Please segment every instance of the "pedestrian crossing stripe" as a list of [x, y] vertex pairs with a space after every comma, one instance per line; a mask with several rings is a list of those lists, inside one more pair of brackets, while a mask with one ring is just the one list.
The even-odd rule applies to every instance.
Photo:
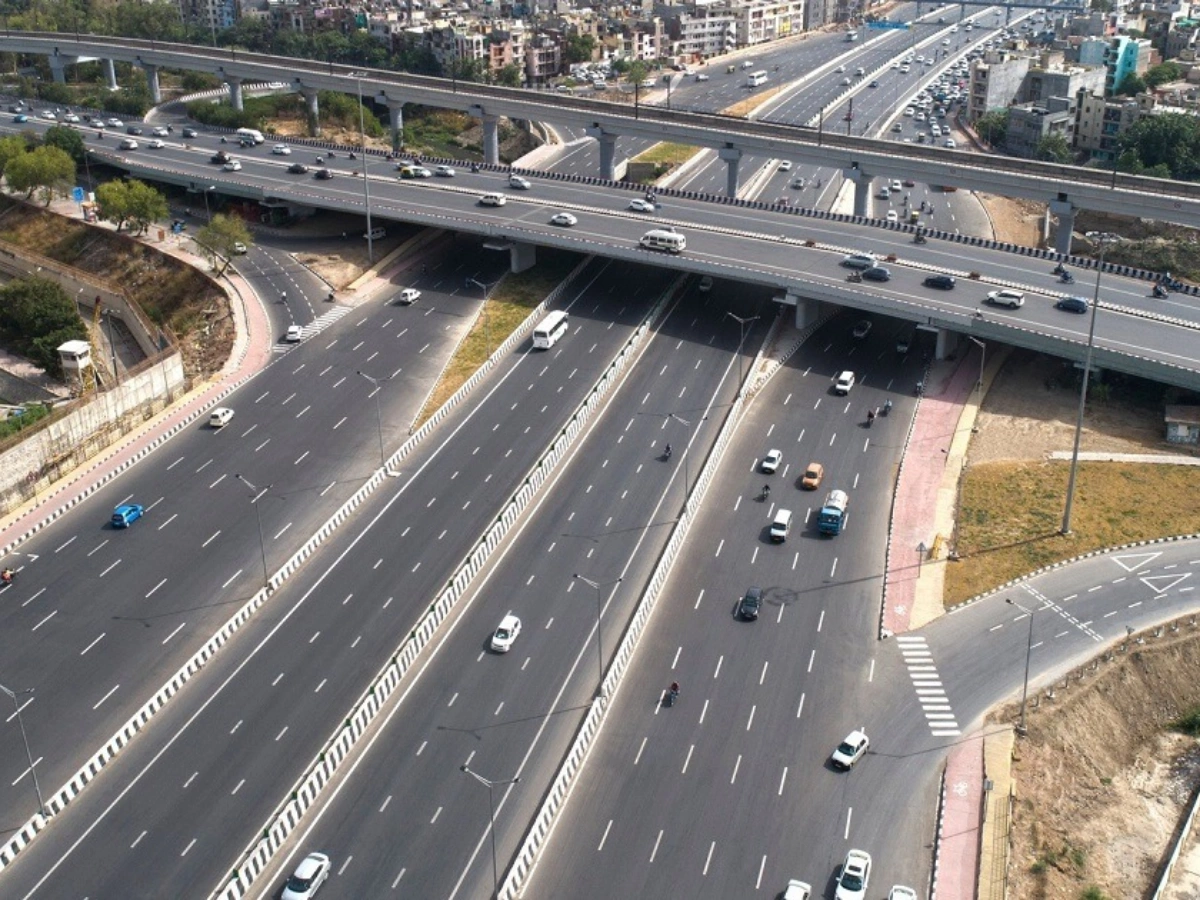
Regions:
[[957, 736], [961, 733], [933, 659], [932, 655], [923, 636], [897, 636], [896, 641], [910, 676], [914, 691], [933, 736]]
[[[317, 335], [351, 311], [351, 307], [345, 306], [340, 306], [332, 309], [301, 328], [301, 343], [311, 337]], [[280, 339], [272, 347], [272, 353], [285, 353], [296, 345]]]

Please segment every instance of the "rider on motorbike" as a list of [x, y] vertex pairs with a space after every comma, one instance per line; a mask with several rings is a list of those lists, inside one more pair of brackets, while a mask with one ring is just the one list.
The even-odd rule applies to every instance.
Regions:
[[764, 484], [762, 491], [762, 496], [764, 499], [769, 498], [770, 494], [770, 484]]
[[5, 568], [0, 574], [0, 581], [7, 585], [12, 583], [15, 574], [11, 568]]
[[665, 447], [665, 456], [669, 459], [672, 454], [672, 447], [670, 443], [667, 443]]

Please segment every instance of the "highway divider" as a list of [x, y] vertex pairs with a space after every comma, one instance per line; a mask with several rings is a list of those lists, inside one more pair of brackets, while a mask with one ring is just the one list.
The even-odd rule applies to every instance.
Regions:
[[[63, 786], [45, 797], [44, 807], [50, 815], [44, 817], [40, 811], [9, 835], [0, 847], [0, 872], [14, 861], [56, 814], [64, 810], [194, 675], [198, 673], [271, 596], [385, 481], [394, 464], [408, 456], [431, 432], [436, 425], [477, 386], [498, 361], [531, 332], [549, 303], [558, 297], [591, 260], [581, 262], [495, 351], [477, 372], [365, 482], [268, 580], [267, 585], [256, 593], [171, 676]], [[212, 404], [231, 393], [253, 377], [254, 373], [230, 385], [214, 399], [207, 399], [101, 482], [106, 482], [150, 453], [208, 411]], [[36, 526], [34, 530], [53, 520], [97, 489], [98, 485], [69, 502]]]
[[[679, 293], [688, 276], [682, 274], [673, 281], [553, 441], [526, 475], [523, 483], [504, 506], [381, 671], [377, 672], [301, 777], [288, 793], [288, 798], [268, 818], [256, 840], [245, 849], [234, 869], [210, 896], [222, 900], [238, 900], [248, 894], [273, 857], [343, 765], [423, 651], [523, 513], [583, 433], [591, 418], [600, 412], [644, 350], [653, 326]], [[427, 432], [452, 404], [453, 398], [404, 445]], [[526, 321], [521, 332], [531, 329], [544, 309], [545, 302]], [[389, 466], [399, 453], [387, 462]]]
[[[606, 720], [607, 715], [669, 578], [705, 494], [718, 470], [746, 407], [750, 391], [742, 390], [732, 405], [721, 431], [695, 481], [681, 513], [603, 679], [599, 693], [579, 727], [576, 736], [546, 794], [506, 874], [498, 894], [498, 900], [511, 900], [523, 891], [570, 795]], [[807, 325], [787, 352], [789, 356], [824, 323], [824, 319]], [[784, 317], [776, 316], [762, 345], [769, 347], [780, 328]], [[762, 364], [763, 354], [761, 349], [749, 371], [758, 372]], [[754, 382], [756, 391], [764, 383]]]

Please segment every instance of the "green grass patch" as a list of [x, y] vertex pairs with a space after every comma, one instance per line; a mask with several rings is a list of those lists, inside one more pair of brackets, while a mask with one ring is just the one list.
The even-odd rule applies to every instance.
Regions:
[[0, 422], [0, 441], [3, 441], [11, 436], [31, 427], [51, 414], [51, 409], [48, 405], [36, 404], [24, 405], [22, 413], [9, 416]]
[[580, 261], [580, 256], [571, 252], [538, 248], [538, 264], [525, 272], [508, 276], [487, 301], [484, 310], [446, 368], [425, 409], [418, 425], [423, 423], [477, 371], [497, 345], [505, 340]]
[[698, 148], [688, 145], [666, 142], [660, 142], [647, 149], [633, 159], [637, 162], [673, 165], [685, 162], [698, 152]]
[[[973, 465], [967, 470], [960, 486], [960, 511], [956, 547], [960, 561], [947, 564], [945, 603], [950, 606], [1048, 564], [1101, 548], [1170, 535], [1200, 532], [1200, 505], [1186, 502], [1169, 502], [1165, 498], [1200, 497], [1200, 467], [1120, 463], [1084, 462], [1079, 464], [1070, 536], [1060, 535], [1070, 463], [1064, 462], [1002, 462]], [[1163, 502], [1147, 502], [1147, 498], [1161, 498]]]

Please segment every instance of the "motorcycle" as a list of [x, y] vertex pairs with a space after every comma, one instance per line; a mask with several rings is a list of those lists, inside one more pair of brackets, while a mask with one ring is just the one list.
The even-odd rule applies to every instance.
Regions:
[[873, 408], [867, 411], [866, 424], [869, 429], [876, 417], [876, 412]]
[[919, 397], [923, 395], [924, 389], [924, 381], [918, 381], [915, 386], [915, 395]]
[[764, 502], [770, 497], [770, 485], [764, 485], [760, 494], [760, 500]]
[[469, 170], [473, 173], [478, 173], [481, 169], [479, 163], [472, 163]]
[[1059, 279], [1060, 283], [1067, 284], [1073, 284], [1075, 280], [1073, 275], [1069, 272], [1064, 272], [1060, 274]]
[[1155, 284], [1153, 288], [1152, 294], [1154, 298], [1162, 299], [1167, 297], [1169, 292], [1166, 288], [1159, 284]]
[[892, 401], [889, 398], [885, 403], [882, 409], [882, 414], [885, 416], [889, 415], [893, 405]]
[[0, 581], [5, 587], [10, 586], [15, 582], [15, 572], [9, 568], [0, 573]]
[[326, 301], [331, 303], [335, 301], [335, 293], [331, 291], [327, 294]]
[[672, 448], [669, 443], [665, 448], [664, 454], [663, 455], [664, 461], [669, 461], [672, 455]]
[[857, 272], [852, 272], [846, 276], [846, 281], [854, 283], [859, 283], [863, 281], [862, 275]]
[[1061, 262], [1056, 265], [1052, 271], [1052, 274], [1057, 275], [1061, 275], [1066, 273], [1066, 269]]
[[916, 244], [927, 244], [927, 239], [923, 233], [918, 232], [914, 237], [913, 242]]
[[680, 691], [678, 683], [672, 683], [665, 695], [665, 702], [668, 707], [672, 707], [678, 699]]

